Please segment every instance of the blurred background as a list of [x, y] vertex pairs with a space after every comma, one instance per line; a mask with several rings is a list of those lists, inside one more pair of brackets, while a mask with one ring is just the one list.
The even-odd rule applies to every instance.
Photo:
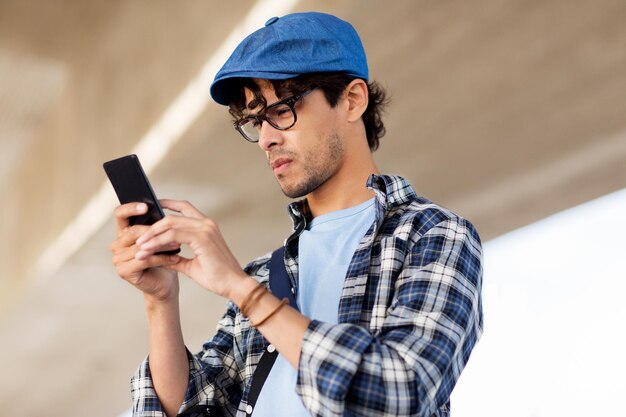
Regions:
[[[0, 414], [8, 416], [119, 416], [130, 406], [129, 378], [148, 350], [142, 295], [115, 276], [108, 249], [115, 233], [111, 215], [117, 201], [100, 165], [106, 160], [137, 152], [159, 197], [188, 200], [217, 221], [241, 264], [280, 245], [291, 229], [285, 208], [289, 202], [279, 190], [259, 148], [246, 142], [233, 129], [226, 109], [209, 101], [208, 87], [212, 77], [239, 40], [273, 16], [312, 10], [332, 13], [354, 24], [368, 53], [371, 77], [387, 88], [392, 98], [386, 119], [387, 132], [375, 156], [381, 171], [409, 178], [417, 192], [472, 220], [485, 242], [486, 332], [455, 392], [454, 415], [535, 416], [594, 414], [599, 408], [621, 416], [626, 411], [614, 409], [624, 391], [624, 310], [621, 306], [626, 199], [619, 191], [626, 187], [626, 6], [625, 0], [510, 0], [440, 1], [414, 0], [272, 1], [57, 0], [0, 0], [0, 377]], [[194, 352], [213, 331], [226, 301], [206, 293], [182, 277], [182, 319], [187, 346]]]

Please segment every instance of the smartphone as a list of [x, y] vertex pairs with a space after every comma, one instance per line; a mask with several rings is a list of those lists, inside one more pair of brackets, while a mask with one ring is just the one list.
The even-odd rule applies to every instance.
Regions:
[[[148, 211], [142, 215], [130, 217], [128, 222], [131, 226], [136, 224], [145, 225], [150, 225], [161, 219], [165, 216], [151, 185], [140, 163], [138, 158], [134, 153], [120, 158], [105, 162], [103, 165], [105, 171], [114, 189], [121, 204], [136, 202], [142, 202], [148, 205]], [[180, 252], [180, 249], [170, 251], [158, 252], [158, 254], [175, 254]]]

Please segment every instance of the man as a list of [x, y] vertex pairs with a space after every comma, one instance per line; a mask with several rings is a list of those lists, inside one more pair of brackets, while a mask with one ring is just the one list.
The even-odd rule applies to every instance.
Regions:
[[[295, 229], [285, 243], [285, 266], [300, 312], [268, 292], [270, 254], [258, 259], [241, 269], [214, 223], [186, 201], [162, 200], [163, 207], [181, 215], [169, 216], [154, 225], [129, 227], [128, 217], [145, 212], [145, 204], [127, 204], [116, 208], [117, 238], [112, 245], [113, 261], [120, 276], [143, 291], [149, 324], [150, 353], [132, 380], [134, 414], [142, 416], [185, 415], [323, 416], [358, 415], [385, 416], [449, 416], [449, 396], [482, 330], [480, 237], [469, 222], [415, 194], [404, 178], [380, 175], [372, 156], [384, 131], [380, 115], [385, 99], [382, 90], [368, 79], [366, 57], [357, 34], [348, 23], [324, 13], [300, 13], [272, 19], [238, 46], [211, 84], [211, 95], [218, 103], [230, 106], [237, 130], [250, 142], [258, 142], [283, 192], [291, 198], [304, 198], [289, 206]], [[231, 301], [215, 335], [204, 344], [201, 352], [193, 356], [185, 347], [180, 327], [177, 272], [182, 272], [204, 288]], [[250, 381], [264, 350], [280, 352], [255, 404], [249, 404]], [[155, 253], [188, 244], [193, 253], [192, 259]]]

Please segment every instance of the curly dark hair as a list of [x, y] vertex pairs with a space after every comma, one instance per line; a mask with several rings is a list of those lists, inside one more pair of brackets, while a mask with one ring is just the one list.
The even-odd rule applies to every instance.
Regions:
[[[330, 106], [335, 107], [346, 86], [356, 78], [342, 72], [330, 72], [326, 73], [311, 73], [284, 80], [270, 80], [279, 99], [292, 95], [296, 95], [315, 88], [322, 90]], [[384, 135], [386, 131], [382, 119], [382, 115], [388, 102], [387, 93], [377, 82], [367, 82], [369, 99], [368, 105], [362, 116], [365, 128], [368, 144], [371, 151], [375, 151], [379, 146], [379, 141]], [[232, 93], [230, 99], [229, 111], [235, 120], [243, 117], [245, 109], [253, 109], [258, 106], [265, 107], [267, 103], [261, 92], [260, 88], [252, 78], [235, 78], [230, 80], [229, 89]], [[247, 106], [244, 89], [250, 90], [254, 94], [254, 98]]]

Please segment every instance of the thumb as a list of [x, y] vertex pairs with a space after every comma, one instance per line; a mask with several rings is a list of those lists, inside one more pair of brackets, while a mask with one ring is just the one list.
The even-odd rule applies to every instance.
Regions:
[[190, 277], [191, 264], [192, 260], [178, 255], [176, 255], [171, 258], [176, 258], [175, 262], [167, 265], [163, 265], [163, 268], [169, 270], [173, 271], [180, 272]]

